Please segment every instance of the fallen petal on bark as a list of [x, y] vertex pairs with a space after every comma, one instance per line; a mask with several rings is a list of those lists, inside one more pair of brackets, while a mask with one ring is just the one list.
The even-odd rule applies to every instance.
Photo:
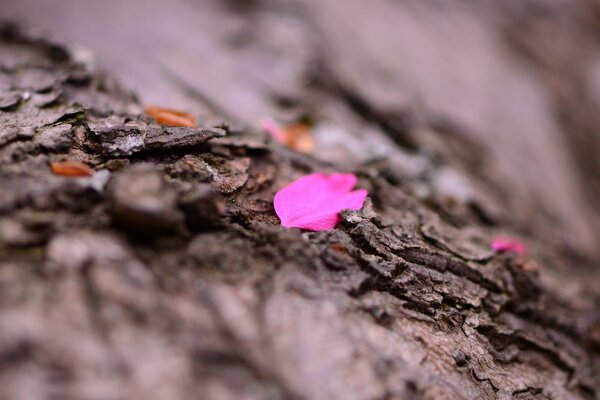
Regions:
[[517, 240], [509, 238], [497, 238], [492, 243], [491, 247], [494, 251], [499, 253], [502, 252], [513, 252], [522, 256], [526, 255], [528, 251], [527, 246], [523, 243]]
[[279, 191], [274, 197], [274, 208], [283, 226], [299, 228], [314, 231], [333, 229], [340, 220], [340, 210], [347, 209], [357, 210], [361, 208], [367, 195], [367, 191], [363, 189], [352, 191], [358, 178], [353, 174], [334, 173], [330, 175], [315, 173], [298, 179]]

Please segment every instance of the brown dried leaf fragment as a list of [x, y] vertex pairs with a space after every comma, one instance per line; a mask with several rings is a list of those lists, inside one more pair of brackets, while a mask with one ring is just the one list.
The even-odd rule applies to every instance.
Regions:
[[299, 123], [285, 127], [282, 127], [271, 119], [265, 119], [261, 124], [262, 129], [266, 131], [273, 139], [280, 143], [285, 145], [290, 148], [297, 151], [308, 154], [314, 152], [315, 148], [315, 144], [309, 125], [303, 123]]
[[51, 162], [50, 167], [53, 173], [56, 175], [71, 177], [87, 177], [93, 175], [94, 170], [89, 167], [85, 164], [81, 162], [77, 161], [62, 161], [60, 162]]
[[172, 109], [165, 108], [153, 106], [147, 106], [145, 110], [146, 114], [153, 118], [156, 122], [162, 125], [174, 126], [181, 127], [193, 127], [197, 124], [194, 116], [188, 113]]
[[301, 124], [297, 124], [286, 128], [285, 130], [287, 134], [287, 145], [294, 150], [298, 151], [303, 153], [310, 154], [315, 151], [315, 143], [311, 132], [308, 126]]

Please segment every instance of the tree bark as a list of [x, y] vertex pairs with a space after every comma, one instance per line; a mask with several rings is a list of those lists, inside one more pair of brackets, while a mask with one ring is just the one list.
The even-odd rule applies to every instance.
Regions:
[[[379, 82], [356, 79], [361, 49], [346, 47], [337, 30], [326, 34], [317, 74], [299, 99], [279, 92], [278, 102], [294, 106], [280, 115], [329, 115], [341, 126], [366, 126], [360, 139], [370, 138], [388, 148], [368, 160], [351, 146], [337, 153], [323, 144], [312, 157], [285, 148], [248, 126], [253, 118], [200, 96], [206, 114], [197, 128], [162, 127], [143, 114], [137, 97], [110, 77], [83, 65], [81, 54], [10, 25], [0, 26], [0, 399], [539, 399], [596, 399], [600, 385], [600, 325], [597, 250], [585, 243], [593, 210], [587, 202], [574, 218], [581, 222], [547, 217], [547, 212], [576, 213], [561, 199], [544, 201], [541, 213], [529, 217], [537, 197], [528, 197], [515, 181], [506, 181], [487, 157], [489, 142], [472, 136], [469, 129], [443, 113], [413, 114]], [[271, 205], [275, 192], [293, 180], [309, 172], [351, 170], [359, 176], [358, 186], [369, 190], [369, 198], [361, 211], [344, 211], [337, 229], [313, 233], [281, 227]], [[492, 239], [507, 233], [533, 244], [530, 257], [490, 251]], [[93, 167], [93, 176], [77, 178], [53, 174], [49, 163], [76, 159]], [[325, 32], [331, 3], [324, 1], [312, 20]], [[267, 92], [248, 77], [252, 101], [266, 102]], [[539, 195], [577, 186], [566, 176], [550, 188], [539, 188]], [[551, 138], [538, 141], [542, 152], [557, 149]], [[587, 114], [576, 121], [585, 128], [595, 118]], [[570, 94], [551, 94], [564, 101]], [[575, 168], [572, 177], [585, 175]]]

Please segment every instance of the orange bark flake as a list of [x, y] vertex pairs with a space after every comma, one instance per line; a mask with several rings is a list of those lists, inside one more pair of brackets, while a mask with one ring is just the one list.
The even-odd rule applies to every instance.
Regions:
[[286, 143], [289, 147], [297, 151], [305, 153], [312, 153], [315, 148], [315, 143], [309, 128], [306, 125], [300, 124], [290, 126], [285, 129], [286, 135], [287, 133]]
[[188, 113], [172, 109], [165, 108], [153, 106], [146, 106], [145, 113], [154, 119], [158, 123], [164, 125], [180, 127], [193, 127], [197, 124], [194, 116]]
[[77, 161], [62, 161], [60, 162], [51, 162], [50, 165], [51, 171], [56, 175], [71, 177], [87, 177], [93, 175], [94, 170], [89, 167], [85, 164], [81, 162]]
[[315, 143], [312, 134], [308, 125], [301, 123], [283, 127], [270, 118], [266, 118], [260, 123], [261, 128], [265, 131], [276, 141], [294, 150], [305, 153], [312, 153], [315, 148]]

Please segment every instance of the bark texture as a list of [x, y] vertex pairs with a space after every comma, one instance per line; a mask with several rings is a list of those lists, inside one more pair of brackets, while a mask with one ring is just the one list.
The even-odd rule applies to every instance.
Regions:
[[[239, 5], [202, 5], [210, 17], [242, 13], [267, 30], [267, 38], [245, 37], [243, 28], [228, 43], [256, 69], [232, 83], [222, 76], [198, 82], [182, 82], [191, 72], [163, 72], [156, 85], [164, 85], [166, 75], [182, 85], [175, 91], [203, 110], [199, 128], [167, 128], [145, 117], [136, 96], [108, 76], [92, 71], [81, 52], [63, 47], [7, 24], [0, 27], [0, 399], [594, 399], [600, 389], [600, 300], [594, 240], [597, 191], [592, 184], [586, 192], [580, 182], [592, 182], [593, 158], [581, 141], [597, 138], [588, 132], [594, 121], [591, 96], [563, 120], [550, 122], [546, 101], [573, 101], [572, 82], [539, 93], [540, 80], [566, 76], [552, 58], [537, 60], [535, 80], [508, 54], [504, 59], [492, 38], [459, 43], [494, 72], [472, 85], [490, 85], [501, 93], [483, 106], [476, 88], [462, 100], [446, 97], [457, 88], [444, 88], [442, 80], [428, 85], [421, 72], [431, 59], [409, 71], [390, 53], [405, 30], [391, 37], [376, 30], [385, 14], [422, 34], [417, 16], [442, 30], [429, 38], [437, 55], [436, 39], [447, 35], [436, 8], [374, 0], [359, 40], [348, 44], [344, 35], [353, 30], [352, 17], [363, 10], [352, 0], [340, 12], [338, 3], [305, 1], [301, 9], [269, 5], [264, 12], [252, 1], [241, 12]], [[271, 205], [274, 193], [295, 178], [313, 171], [351, 170], [359, 176], [359, 187], [369, 189], [369, 198], [361, 211], [343, 212], [343, 220], [335, 230], [311, 233], [280, 227]], [[316, 154], [309, 157], [282, 147], [249, 126], [262, 112], [292, 119], [309, 116], [315, 120]], [[541, 132], [536, 145], [520, 154], [552, 175], [545, 185], [530, 186], [539, 176], [529, 177], [523, 165], [501, 172], [519, 143], [501, 141], [501, 131]], [[530, 258], [490, 252], [491, 240], [506, 233], [533, 244]], [[71, 178], [53, 175], [49, 162], [81, 159], [97, 171], [89, 178]], [[478, 38], [488, 38], [474, 15], [498, 15], [496, 6], [450, 14]], [[427, 96], [426, 106], [395, 90], [407, 84], [389, 76], [389, 68], [403, 70]], [[523, 97], [541, 107], [519, 119], [510, 104]], [[578, 125], [577, 138], [562, 141], [547, 133]], [[306, 25], [289, 29], [290, 15], [302, 15]], [[511, 37], [530, 56], [529, 37]], [[320, 43], [310, 44], [309, 26], [324, 36]], [[164, 68], [204, 68], [193, 60]], [[502, 13], [526, 14], [502, 2]], [[449, 63], [459, 78], [471, 70]], [[592, 35], [583, 24], [566, 31]], [[573, 165], [569, 153], [580, 154], [581, 167]], [[185, 2], [174, 2], [172, 7], [187, 10]], [[280, 66], [276, 54], [289, 51]], [[528, 19], [526, 26], [543, 29]], [[494, 139], [502, 151], [491, 150]], [[137, 65], [124, 55], [126, 65]]]

